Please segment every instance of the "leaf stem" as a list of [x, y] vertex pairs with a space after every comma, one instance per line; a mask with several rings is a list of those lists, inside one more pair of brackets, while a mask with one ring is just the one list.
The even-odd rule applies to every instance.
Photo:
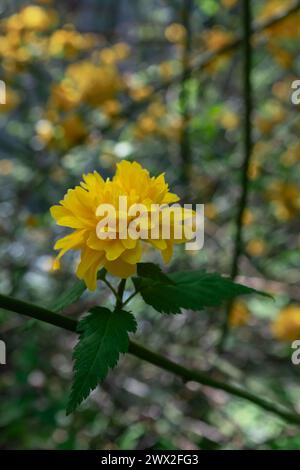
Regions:
[[121, 279], [121, 280], [118, 287], [117, 295], [117, 299], [115, 309], [121, 309], [123, 305], [123, 297], [126, 283], [126, 279]]
[[111, 291], [114, 295], [116, 299], [118, 298], [118, 294], [116, 290], [107, 279], [102, 279], [102, 280]]
[[[300, 416], [287, 410], [280, 406], [245, 390], [237, 386], [216, 380], [204, 373], [187, 368], [132, 341], [130, 340], [129, 353], [151, 364], [155, 365], [180, 377], [185, 381], [194, 381], [202, 385], [217, 389], [222, 390], [230, 394], [244, 399], [278, 416], [291, 423], [300, 425]], [[10, 311], [28, 316], [36, 319], [65, 329], [76, 333], [78, 321], [53, 312], [39, 306], [15, 299], [4, 295], [0, 295], [0, 308]], [[124, 291], [126, 281], [122, 280], [119, 286], [120, 294]]]

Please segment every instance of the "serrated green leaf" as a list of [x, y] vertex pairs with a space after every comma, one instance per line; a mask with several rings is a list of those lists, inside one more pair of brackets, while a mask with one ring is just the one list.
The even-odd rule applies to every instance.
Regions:
[[145, 302], [161, 313], [181, 313], [181, 309], [190, 309], [196, 311], [201, 310], [206, 307], [211, 307], [220, 305], [224, 301], [232, 299], [239, 295], [255, 293], [265, 295], [269, 295], [264, 293], [243, 285], [234, 282], [228, 278], [223, 277], [216, 273], [209, 273], [202, 271], [195, 271], [191, 272], [180, 272], [168, 275], [176, 285], [169, 285], [138, 278], [133, 279], [136, 288], [142, 296]]
[[132, 314], [126, 311], [119, 310], [113, 312], [106, 308], [102, 307], [95, 307], [90, 310], [90, 314], [82, 319], [79, 323], [78, 330], [80, 337], [73, 354], [74, 364], [74, 378], [71, 392], [67, 408], [67, 414], [70, 414], [86, 398], [92, 390], [96, 388], [97, 384], [105, 378], [109, 369], [115, 367], [118, 361], [120, 353], [125, 353], [128, 349], [129, 343], [128, 332], [136, 332], [136, 321]]
[[86, 286], [84, 282], [80, 280], [75, 283], [71, 288], [64, 293], [49, 307], [51, 311], [58, 312], [62, 312], [65, 308], [74, 303], [80, 298], [85, 291], [86, 290]]
[[174, 284], [174, 281], [171, 280], [169, 276], [164, 273], [159, 266], [153, 263], [148, 262], [146, 263], [138, 263], [137, 266], [137, 272], [138, 276], [143, 278], [152, 279], [153, 281], [157, 281], [163, 284]]

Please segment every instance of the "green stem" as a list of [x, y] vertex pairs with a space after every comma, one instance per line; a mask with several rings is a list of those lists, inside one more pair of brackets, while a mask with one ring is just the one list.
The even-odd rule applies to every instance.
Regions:
[[[194, 381], [202, 385], [217, 389], [222, 390], [230, 394], [244, 399], [276, 415], [293, 424], [300, 424], [300, 416], [296, 414], [292, 413], [273, 403], [257, 396], [239, 387], [216, 380], [201, 372], [186, 368], [130, 340], [129, 353], [164, 370], [168, 371], [180, 377], [185, 381]], [[3, 295], [0, 295], [0, 307], [10, 311], [28, 316], [36, 319], [65, 329], [69, 331], [76, 332], [78, 322], [62, 315], [54, 313], [48, 310], [38, 306]], [[120, 284], [119, 289], [124, 291], [125, 284], [124, 279]]]
[[123, 307], [129, 303], [139, 292], [138, 290], [134, 291], [126, 300], [126, 301], [123, 302], [122, 307]]
[[111, 291], [114, 295], [117, 299], [118, 298], [118, 294], [117, 292], [111, 284], [107, 279], [102, 279], [102, 280]]
[[126, 279], [121, 279], [121, 280], [118, 287], [116, 304], [115, 309], [121, 309], [123, 306], [123, 297], [126, 283]]

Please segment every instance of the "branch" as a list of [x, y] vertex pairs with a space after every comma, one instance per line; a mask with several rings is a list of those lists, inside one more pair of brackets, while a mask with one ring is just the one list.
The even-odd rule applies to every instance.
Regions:
[[186, 198], [189, 194], [190, 178], [190, 169], [192, 158], [191, 146], [190, 141], [189, 132], [190, 110], [188, 82], [191, 77], [191, 70], [189, 66], [192, 42], [192, 33], [191, 22], [193, 6], [193, 0], [183, 0], [182, 9], [182, 23], [185, 29], [186, 36], [185, 37], [182, 52], [182, 71], [179, 96], [180, 109], [181, 113], [181, 134], [180, 138], [181, 180], [182, 181]]
[[[300, 416], [290, 412], [279, 406], [271, 402], [242, 389], [242, 388], [216, 380], [201, 372], [186, 368], [130, 340], [129, 353], [151, 364], [155, 365], [180, 377], [185, 381], [194, 381], [202, 385], [217, 389], [222, 390], [232, 395], [246, 400], [276, 415], [293, 424], [300, 424]], [[50, 311], [42, 307], [12, 298], [4, 295], [0, 295], [0, 308], [1, 308], [31, 317], [36, 319], [62, 328], [72, 332], [77, 332], [78, 321]]]
[[[251, 7], [251, 0], [242, 0], [243, 19], [243, 89], [244, 111], [244, 121], [243, 152], [244, 156], [241, 171], [241, 193], [236, 220], [236, 232], [230, 276], [234, 280], [238, 274], [239, 268], [239, 263], [243, 250], [243, 219], [248, 200], [249, 186], [249, 169], [253, 145], [252, 130], [252, 121], [253, 99], [251, 75], [252, 67], [251, 25], [252, 12]], [[219, 346], [219, 352], [221, 352], [227, 338], [229, 331], [229, 319], [232, 308], [232, 302], [229, 302], [227, 309], [222, 333]]]

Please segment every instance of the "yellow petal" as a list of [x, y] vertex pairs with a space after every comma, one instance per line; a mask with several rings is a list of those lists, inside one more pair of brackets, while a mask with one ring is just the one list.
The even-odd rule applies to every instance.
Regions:
[[142, 245], [140, 241], [139, 241], [134, 249], [124, 251], [121, 256], [122, 260], [130, 264], [135, 264], [139, 262], [141, 258], [142, 254]]
[[166, 249], [161, 251], [161, 256], [162, 254], [163, 259], [166, 264], [170, 262], [173, 252], [173, 245], [171, 241], [167, 241], [167, 247]]
[[132, 239], [128, 237], [127, 239], [121, 240], [121, 241], [123, 245], [126, 249], [131, 249], [135, 248], [136, 244], [137, 244], [137, 240]]
[[97, 272], [103, 264], [104, 258], [104, 252], [98, 252], [87, 247], [82, 250], [80, 262], [77, 268], [76, 274], [79, 278], [84, 280], [87, 286], [91, 290], [95, 290], [96, 284]]
[[111, 241], [107, 241], [105, 249], [106, 253], [106, 260], [111, 261], [115, 260], [120, 257], [120, 256], [124, 251], [125, 249], [123, 245], [120, 240], [109, 240]]
[[56, 241], [54, 248], [56, 250], [61, 250], [58, 256], [59, 258], [62, 257], [65, 252], [69, 250], [82, 248], [81, 247], [85, 244], [86, 236], [86, 230], [76, 230], [76, 231]]
[[105, 249], [107, 242], [106, 240], [102, 240], [98, 238], [95, 231], [91, 231], [87, 240], [87, 245], [94, 250], [101, 251], [105, 250]]
[[127, 278], [135, 274], [136, 274], [136, 265], [129, 264], [123, 261], [119, 258], [118, 260], [114, 261], [106, 261], [104, 266], [109, 273], [115, 276], [122, 278]]

